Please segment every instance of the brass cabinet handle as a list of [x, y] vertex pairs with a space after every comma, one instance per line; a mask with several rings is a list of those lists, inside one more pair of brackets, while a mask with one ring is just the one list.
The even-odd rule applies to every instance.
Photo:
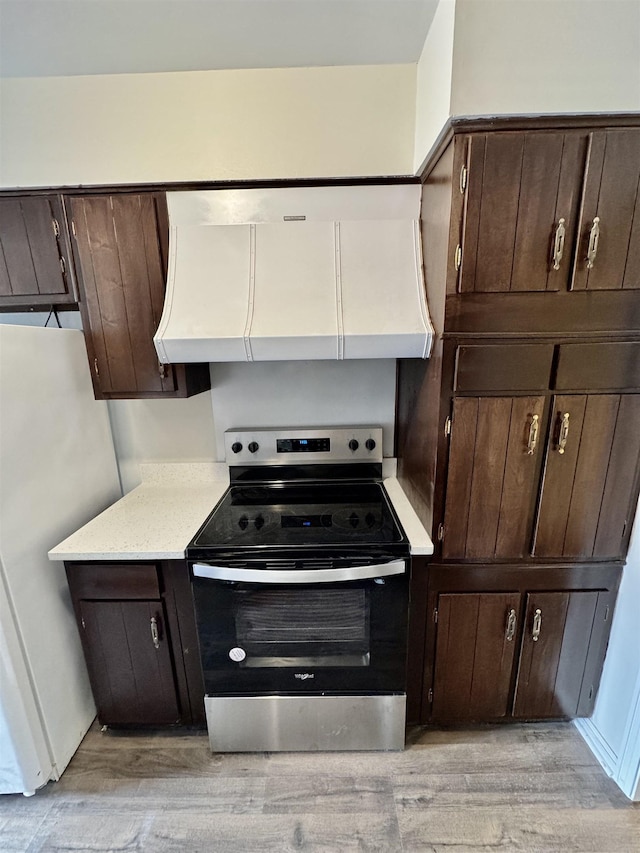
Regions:
[[98, 360], [97, 358], [98, 357], [94, 358], [94, 371], [96, 376], [99, 376], [99, 369]]
[[152, 639], [155, 649], [159, 649], [159, 633], [157, 620], [156, 616], [152, 616], [150, 620], [151, 635]]
[[553, 270], [560, 270], [560, 263], [563, 256], [566, 230], [565, 227], [565, 219], [560, 217], [555, 233], [553, 255]]
[[533, 455], [537, 446], [539, 430], [539, 415], [535, 414], [531, 416], [531, 419], [527, 447], [527, 455]]
[[566, 411], [562, 416], [562, 417], [558, 442], [558, 454], [564, 454], [568, 439], [569, 431], [569, 424], [570, 414]]
[[516, 613], [515, 609], [510, 609], [507, 616], [506, 639], [507, 641], [512, 642], [514, 638], [515, 634], [516, 626]]
[[590, 231], [588, 248], [587, 253], [587, 265], [586, 263], [587, 270], [593, 268], [597, 253], [600, 233], [599, 222], [600, 222], [600, 218], [596, 216], [593, 220], [592, 227]]
[[532, 642], [538, 642], [541, 630], [541, 609], [536, 609], [534, 613], [532, 632]]

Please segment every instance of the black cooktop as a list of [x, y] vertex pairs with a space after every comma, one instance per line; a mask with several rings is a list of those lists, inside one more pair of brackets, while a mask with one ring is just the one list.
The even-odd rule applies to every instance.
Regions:
[[290, 555], [306, 554], [311, 550], [333, 554], [363, 552], [373, 554], [406, 555], [409, 551], [408, 541], [392, 509], [381, 484], [373, 482], [307, 483], [268, 485], [259, 484], [232, 485], [188, 546], [187, 557], [191, 559], [206, 559], [215, 553], [251, 550], [256, 552], [277, 551]]

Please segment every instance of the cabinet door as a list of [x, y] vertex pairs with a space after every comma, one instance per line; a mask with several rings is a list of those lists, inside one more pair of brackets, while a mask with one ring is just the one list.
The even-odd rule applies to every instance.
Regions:
[[64, 215], [60, 197], [55, 196], [0, 198], [0, 305], [8, 307], [12, 305], [62, 304], [75, 301], [70, 279]]
[[175, 681], [166, 629], [166, 619], [162, 601], [100, 601], [81, 600], [80, 605], [83, 644], [99, 719], [102, 724], [169, 724], [179, 722], [179, 713]]
[[163, 197], [153, 193], [74, 197], [70, 199], [75, 242], [81, 275], [82, 304], [89, 326], [86, 330], [95, 383], [101, 392], [108, 395], [173, 392], [175, 388], [173, 367], [160, 365], [152, 340], [163, 309], [165, 282], [165, 262], [163, 257], [158, 205], [164, 205]]
[[448, 559], [481, 559], [522, 557], [529, 553], [541, 459], [541, 439], [543, 432], [544, 396], [525, 397], [461, 397], [454, 400], [446, 496], [442, 555]]
[[578, 710], [599, 594], [596, 590], [595, 591], [528, 593], [522, 644], [514, 702], [513, 716], [526, 718], [575, 717]]
[[591, 133], [585, 180], [573, 282], [573, 289], [640, 289], [640, 129], [622, 129]]
[[470, 136], [468, 156], [468, 182], [464, 217], [459, 288], [461, 292], [551, 291], [567, 288], [576, 230], [587, 135], [576, 133], [548, 132], [496, 132]]
[[533, 553], [539, 557], [619, 558], [624, 555], [626, 536], [632, 520], [637, 489], [637, 473], [640, 454], [640, 395], [636, 394], [559, 395], [554, 401], [550, 434], [546, 457]]
[[441, 720], [483, 720], [504, 717], [508, 712], [508, 703], [515, 648], [517, 640], [517, 622], [520, 597], [518, 593], [497, 593], [442, 594], [438, 597], [436, 651], [433, 692], [432, 717]]

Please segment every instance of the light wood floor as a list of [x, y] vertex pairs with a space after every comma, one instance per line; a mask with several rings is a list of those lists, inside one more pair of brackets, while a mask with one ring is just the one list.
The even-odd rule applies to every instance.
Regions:
[[571, 724], [532, 724], [453, 731], [412, 730], [403, 753], [290, 753], [211, 755], [205, 734], [175, 735], [102, 734], [96, 727], [88, 734], [60, 782], [50, 784], [28, 800], [19, 795], [0, 796], [0, 852], [13, 851], [201, 851], [205, 853], [249, 853], [255, 851], [322, 851], [326, 853], [353, 851], [429, 851], [452, 853], [467, 851], [563, 851], [629, 853], [640, 850], [640, 805], [631, 804], [606, 776]]

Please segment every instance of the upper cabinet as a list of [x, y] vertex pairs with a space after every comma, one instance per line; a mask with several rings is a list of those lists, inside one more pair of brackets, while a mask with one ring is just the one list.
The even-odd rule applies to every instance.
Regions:
[[41, 307], [58, 306], [75, 302], [69, 258], [70, 250], [62, 201], [60, 195], [41, 195], [37, 196], [15, 196], [0, 198], [0, 308], [7, 310], [18, 310], [25, 307]]
[[640, 128], [625, 128], [589, 132], [580, 130], [552, 131], [509, 131], [471, 134], [458, 140], [456, 160], [460, 186], [458, 240], [454, 248], [454, 289], [460, 293], [506, 293], [577, 290], [615, 290], [640, 288]]
[[67, 198], [71, 224], [83, 323], [96, 396], [103, 398], [185, 397], [209, 389], [208, 365], [164, 365], [159, 363], [152, 339], [163, 309], [167, 258], [168, 222], [165, 194], [149, 192], [77, 196]]

